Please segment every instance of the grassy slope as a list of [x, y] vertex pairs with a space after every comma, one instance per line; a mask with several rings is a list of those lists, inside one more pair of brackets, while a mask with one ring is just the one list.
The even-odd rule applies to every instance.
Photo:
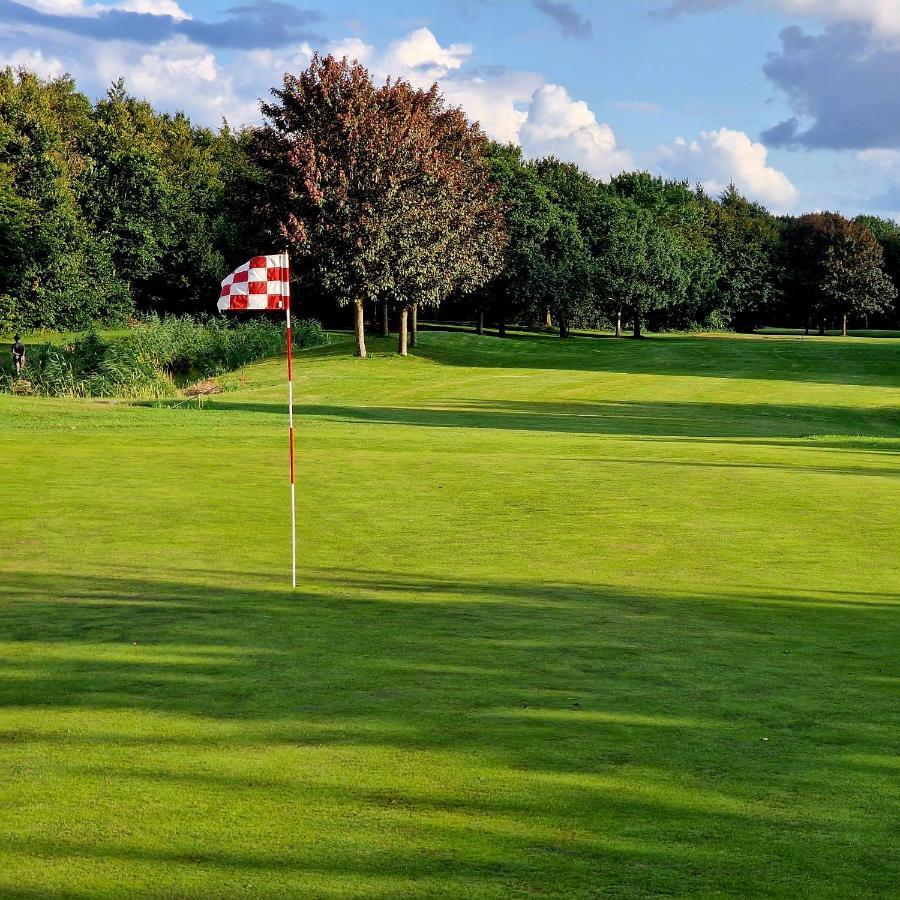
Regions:
[[301, 590], [288, 591], [283, 369], [274, 361], [249, 368], [247, 388], [198, 411], [0, 398], [0, 893], [87, 895], [438, 895], [740, 893], [846, 897], [890, 895], [899, 875], [890, 832], [897, 799], [896, 719], [900, 520], [900, 340], [670, 337], [635, 343], [604, 340], [510, 339], [424, 333], [418, 358], [349, 359], [346, 345], [302, 354], [298, 375]]

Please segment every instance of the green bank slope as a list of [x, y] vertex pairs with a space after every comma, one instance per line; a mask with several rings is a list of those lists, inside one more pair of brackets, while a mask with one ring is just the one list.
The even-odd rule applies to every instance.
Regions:
[[300, 588], [290, 591], [285, 386], [279, 360], [247, 368], [245, 388], [192, 410], [0, 397], [0, 892], [26, 896], [604, 896], [677, 895], [890, 896], [896, 889], [898, 618], [900, 604], [900, 340], [668, 337], [639, 342], [518, 336], [507, 340], [425, 332], [416, 358], [398, 359], [376, 340], [373, 360], [353, 360], [348, 342], [300, 354], [296, 377]]

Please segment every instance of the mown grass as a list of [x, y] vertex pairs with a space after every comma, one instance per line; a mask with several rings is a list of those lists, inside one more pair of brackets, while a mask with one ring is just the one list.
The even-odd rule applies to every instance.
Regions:
[[509, 340], [423, 331], [417, 356], [400, 360], [378, 339], [373, 360], [352, 359], [349, 342], [301, 353], [297, 375], [300, 590], [289, 590], [284, 383], [277, 360], [248, 367], [246, 389], [210, 401], [202, 411], [0, 396], [0, 893], [40, 896], [616, 896], [677, 895], [892, 896], [896, 888], [898, 553], [900, 542], [900, 340], [671, 337], [640, 342], [520, 336]]

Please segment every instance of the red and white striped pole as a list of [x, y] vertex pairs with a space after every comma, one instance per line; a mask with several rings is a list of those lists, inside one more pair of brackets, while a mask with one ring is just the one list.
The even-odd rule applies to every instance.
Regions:
[[290, 288], [290, 273], [288, 252], [284, 251], [284, 257], [285, 267], [287, 271], [286, 329], [287, 366], [289, 413], [289, 441], [290, 475], [291, 530], [292, 566], [292, 587], [296, 588], [297, 583], [296, 570], [296, 515], [295, 492], [295, 449], [293, 415], [292, 351], [292, 334]]

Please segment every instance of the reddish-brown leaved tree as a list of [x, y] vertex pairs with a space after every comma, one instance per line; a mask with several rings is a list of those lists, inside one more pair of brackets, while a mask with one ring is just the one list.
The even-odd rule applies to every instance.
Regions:
[[[297, 76], [285, 75], [283, 87], [272, 92], [277, 101], [262, 106], [267, 122], [253, 133], [252, 156], [263, 173], [263, 206], [268, 220], [275, 223], [298, 264], [300, 278], [354, 309], [358, 355], [366, 356], [363, 311], [365, 301], [393, 299], [405, 311], [418, 305], [436, 305], [453, 290], [468, 290], [487, 281], [499, 268], [505, 237], [502, 218], [484, 160], [485, 139], [479, 128], [468, 123], [460, 110], [447, 107], [435, 86], [428, 91], [416, 90], [404, 81], [389, 81], [378, 89], [359, 63], [315, 55], [308, 68]], [[401, 328], [401, 352], [405, 352], [405, 328]]]

